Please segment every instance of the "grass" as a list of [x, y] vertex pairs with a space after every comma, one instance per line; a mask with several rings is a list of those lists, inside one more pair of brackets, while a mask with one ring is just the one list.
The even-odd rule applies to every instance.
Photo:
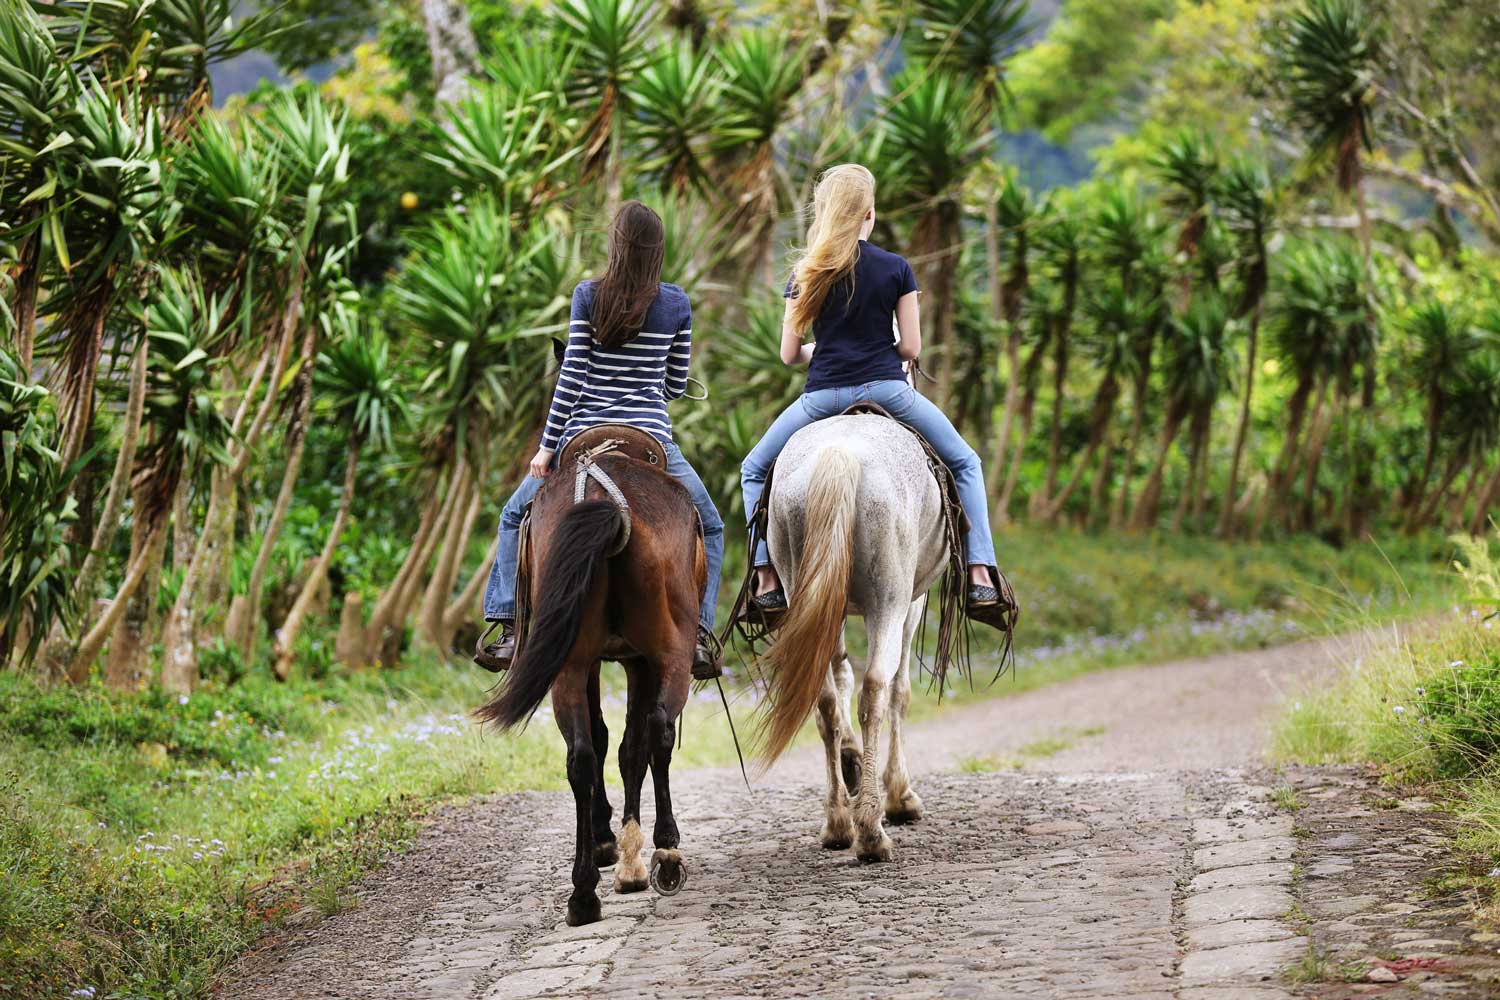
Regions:
[[[278, 685], [257, 665], [239, 683], [212, 681], [183, 702], [160, 693], [40, 688], [24, 676], [0, 675], [0, 880], [0, 997], [67, 997], [92, 988], [97, 996], [202, 998], [225, 963], [293, 914], [333, 914], [352, 904], [349, 888], [368, 868], [412, 838], [421, 814], [439, 802], [482, 793], [564, 787], [562, 745], [544, 709], [527, 730], [500, 738], [479, 733], [468, 718], [492, 679], [469, 666], [418, 659], [397, 670], [298, 677]], [[1446, 552], [1433, 540], [1404, 541], [1388, 560], [1373, 545], [1336, 551], [1311, 540], [1251, 547], [1151, 535], [1111, 539], [1067, 532], [1015, 532], [1001, 538], [1001, 551], [1024, 605], [1018, 671], [991, 686], [920, 687], [913, 715], [932, 716], [940, 705], [1013, 693], [1109, 666], [1275, 643], [1340, 624], [1345, 614], [1384, 615], [1422, 612], [1449, 599], [1437, 561]], [[682, 722], [681, 767], [733, 764], [734, 750], [713, 688], [695, 693]], [[623, 681], [614, 665], [605, 668], [606, 712], [615, 743], [621, 731]], [[728, 687], [742, 736], [755, 702], [754, 689], [732, 678]], [[1094, 732], [1065, 732], [1022, 749], [1022, 757], [1045, 757]], [[975, 772], [1017, 766], [1014, 761], [975, 757], [959, 765]]]

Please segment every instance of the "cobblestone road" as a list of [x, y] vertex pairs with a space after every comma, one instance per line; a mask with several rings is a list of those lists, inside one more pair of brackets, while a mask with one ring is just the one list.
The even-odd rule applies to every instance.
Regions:
[[[224, 998], [497, 999], [549, 996], [694, 997], [1080, 997], [1227, 1000], [1430, 994], [1457, 997], [1499, 996], [1494, 947], [1464, 925], [1462, 900], [1433, 898], [1426, 881], [1446, 861], [1447, 821], [1420, 800], [1397, 800], [1357, 770], [1302, 769], [1277, 776], [1245, 757], [1277, 688], [1327, 662], [1325, 647], [1307, 646], [1106, 674], [964, 709], [912, 732], [913, 757], [936, 765], [916, 781], [929, 812], [921, 824], [892, 829], [896, 862], [872, 867], [818, 847], [821, 793], [816, 762], [796, 755], [751, 794], [724, 772], [684, 772], [673, 781], [690, 881], [679, 896], [603, 894], [604, 921], [583, 928], [564, 926], [572, 800], [564, 794], [527, 793], [439, 812], [411, 850], [366, 879], [356, 908], [286, 937], [240, 964], [221, 991]], [[1018, 771], [963, 773], [948, 769], [958, 748], [1004, 756], [1052, 710], [1051, 726], [1076, 721], [1121, 682], [1134, 685], [1147, 707], [1115, 735], [1098, 731]], [[1188, 739], [1184, 712], [1201, 720], [1205, 770], [1141, 766], [1180, 757], [1152, 739]], [[1209, 709], [1228, 700], [1235, 723], [1223, 723]], [[1172, 712], [1173, 724], [1149, 725], [1155, 711]], [[1305, 811], [1287, 811], [1294, 791]]]

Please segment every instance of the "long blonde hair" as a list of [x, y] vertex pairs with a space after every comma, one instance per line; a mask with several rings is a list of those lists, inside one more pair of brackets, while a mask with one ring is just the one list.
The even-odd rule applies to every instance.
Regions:
[[874, 208], [875, 178], [866, 167], [850, 163], [832, 167], [822, 175], [814, 191], [812, 223], [809, 228], [806, 249], [794, 268], [792, 280], [796, 296], [792, 299], [791, 318], [798, 331], [807, 331], [819, 315], [833, 286], [852, 271], [859, 254], [859, 234], [866, 217]]

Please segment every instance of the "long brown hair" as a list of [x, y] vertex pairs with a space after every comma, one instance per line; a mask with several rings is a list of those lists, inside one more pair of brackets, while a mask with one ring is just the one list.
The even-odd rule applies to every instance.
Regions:
[[641, 330], [647, 311], [659, 294], [659, 284], [664, 255], [664, 228], [660, 218], [650, 207], [632, 199], [621, 205], [614, 218], [609, 235], [607, 264], [603, 275], [597, 279], [591, 317], [594, 340], [605, 347], [617, 347], [632, 340]]
[[792, 279], [797, 292], [791, 306], [791, 320], [798, 331], [805, 333], [819, 316], [831, 290], [843, 278], [851, 275], [859, 254], [859, 234], [866, 217], [874, 209], [875, 179], [868, 169], [858, 164], [843, 164], [831, 168], [822, 175], [814, 191], [813, 220], [809, 230], [806, 250], [795, 266]]

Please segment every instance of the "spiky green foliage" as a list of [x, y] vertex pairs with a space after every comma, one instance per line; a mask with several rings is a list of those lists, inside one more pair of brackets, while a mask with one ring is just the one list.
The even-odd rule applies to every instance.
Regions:
[[409, 415], [406, 395], [391, 359], [390, 344], [385, 332], [359, 319], [356, 314], [340, 311], [339, 316], [340, 333], [320, 356], [316, 379], [323, 398], [356, 447], [368, 441], [380, 450], [389, 450], [393, 444], [392, 430], [406, 421]]
[[1009, 99], [1005, 85], [1005, 62], [1031, 30], [1028, 0], [921, 0], [915, 7], [919, 25], [912, 36], [911, 48], [918, 57], [930, 64], [963, 76], [977, 83], [988, 107], [995, 112]]
[[881, 199], [899, 202], [950, 196], [981, 157], [992, 135], [989, 119], [972, 81], [915, 62], [902, 71], [890, 84], [892, 96], [881, 117], [875, 150], [881, 183]]
[[1283, 89], [1292, 121], [1306, 134], [1318, 154], [1333, 156], [1339, 188], [1348, 192], [1358, 183], [1361, 173], [1360, 155], [1372, 147], [1372, 109], [1382, 41], [1375, 10], [1363, 0], [1306, 0], [1277, 26], [1273, 34], [1276, 80]]
[[[55, 622], [70, 620], [73, 613], [66, 530], [76, 518], [78, 504], [69, 494], [73, 475], [51, 443], [55, 429], [49, 392], [42, 386], [30, 384], [12, 352], [0, 347], [0, 493], [6, 500], [0, 507], [0, 670], [7, 666], [14, 651], [29, 660]], [[13, 648], [24, 633], [26, 641], [20, 649]]]
[[802, 87], [807, 55], [807, 45], [795, 43], [786, 32], [772, 28], [745, 29], [732, 35], [714, 51], [724, 79], [718, 95], [718, 109], [713, 140], [716, 148], [725, 151], [760, 147], [770, 142], [784, 124], [794, 99]]
[[662, 46], [651, 61], [638, 72], [627, 88], [630, 104], [636, 112], [633, 133], [642, 155], [641, 168], [655, 177], [659, 186], [669, 191], [703, 187], [708, 182], [707, 153], [721, 114], [716, 98], [720, 86], [719, 67], [711, 52], [696, 50], [689, 42], [680, 40]]

